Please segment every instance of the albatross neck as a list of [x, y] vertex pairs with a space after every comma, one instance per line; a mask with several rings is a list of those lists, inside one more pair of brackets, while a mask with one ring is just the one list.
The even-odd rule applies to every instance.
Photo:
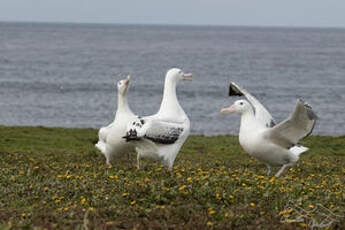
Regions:
[[115, 120], [117, 115], [118, 117], [118, 114], [123, 113], [132, 113], [131, 109], [129, 107], [127, 99], [127, 92], [126, 92], [123, 94], [122, 94], [119, 92], [118, 91], [117, 98], [117, 109], [115, 117]]
[[171, 79], [166, 79], [165, 82], [164, 88], [163, 97], [160, 108], [157, 114], [161, 116], [161, 117], [170, 118], [177, 118], [181, 117], [181, 118], [185, 116], [185, 114], [183, 110], [178, 101], [176, 93], [176, 84], [177, 84], [176, 80], [169, 78]]
[[254, 126], [255, 128], [255, 116], [254, 112], [252, 108], [250, 108], [250, 109], [244, 112], [241, 116], [240, 133], [244, 131], [250, 131]]

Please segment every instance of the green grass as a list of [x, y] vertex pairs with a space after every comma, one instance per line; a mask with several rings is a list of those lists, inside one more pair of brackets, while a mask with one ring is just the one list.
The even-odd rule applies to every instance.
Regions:
[[93, 146], [97, 139], [97, 131], [93, 129], [80, 129], [33, 127], [8, 127], [0, 126], [0, 229], [15, 229], [19, 228], [56, 229], [290, 229], [309, 228], [325, 219], [325, 215], [330, 216], [334, 222], [328, 228], [345, 229], [345, 197], [344, 193], [345, 171], [345, 137], [308, 137], [302, 144], [311, 148], [293, 168], [287, 171], [279, 178], [266, 177], [266, 169], [265, 165], [249, 157], [240, 147], [236, 136], [218, 136], [214, 137], [190, 136], [176, 159], [174, 171], [170, 172], [158, 162], [142, 160], [143, 170], [137, 170], [135, 164], [135, 155], [131, 155], [131, 165], [125, 159], [113, 162], [113, 167], [106, 167], [103, 155]]

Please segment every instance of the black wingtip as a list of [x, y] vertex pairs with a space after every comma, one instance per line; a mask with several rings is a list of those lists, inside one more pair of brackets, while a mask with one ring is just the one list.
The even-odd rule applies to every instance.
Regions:
[[124, 139], [125, 139], [126, 142], [129, 142], [130, 141], [130, 137], [127, 135], [125, 136], [121, 137]]
[[137, 134], [136, 130], [132, 130], [132, 128], [130, 131], [126, 133], [126, 135], [121, 138], [124, 138], [126, 141], [127, 142], [135, 140], [140, 140], [140, 139], [137, 135]]
[[243, 96], [243, 94], [236, 86], [232, 81], [229, 86], [229, 96]]

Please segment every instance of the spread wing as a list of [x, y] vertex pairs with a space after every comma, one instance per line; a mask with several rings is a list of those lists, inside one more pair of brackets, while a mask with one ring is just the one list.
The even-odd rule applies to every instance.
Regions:
[[253, 106], [255, 111], [255, 115], [256, 119], [267, 127], [272, 127], [276, 124], [270, 113], [268, 111], [257, 99], [246, 90], [240, 87], [236, 84], [233, 82], [231, 82], [229, 88], [229, 96], [245, 96]]
[[139, 118], [129, 124], [127, 128], [126, 136], [122, 137], [127, 141], [138, 140], [145, 138], [150, 140], [156, 143], [165, 144], [172, 144], [176, 142], [184, 130], [182, 123], [176, 123], [168, 121], [158, 120], [160, 119], [143, 118], [137, 117]]
[[289, 148], [297, 144], [302, 139], [310, 135], [313, 129], [318, 118], [310, 106], [300, 99], [298, 99], [296, 105], [295, 109], [288, 119], [278, 124], [272, 128], [266, 131], [265, 137], [270, 139], [273, 142], [285, 148]]

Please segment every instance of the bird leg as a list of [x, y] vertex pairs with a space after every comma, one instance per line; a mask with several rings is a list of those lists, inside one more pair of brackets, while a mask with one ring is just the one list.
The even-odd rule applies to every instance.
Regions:
[[140, 155], [138, 152], [137, 157], [137, 168], [139, 171], [140, 167]]
[[169, 171], [172, 171], [173, 169], [174, 159], [170, 159], [172, 158], [168, 159], [165, 161], [165, 163], [168, 167]]
[[130, 165], [131, 161], [130, 163], [130, 153], [127, 153], [127, 165]]
[[169, 171], [171, 172], [173, 169], [173, 163], [169, 161], [168, 166]]
[[286, 167], [289, 167], [293, 165], [293, 163], [287, 163], [289, 164], [284, 164], [281, 168], [275, 175], [275, 177], [279, 177], [283, 171], [284, 171]]
[[111, 165], [110, 160], [111, 162], [111, 157], [107, 154], [105, 154], [106, 160], [106, 165], [109, 166]]
[[267, 165], [268, 170], [267, 175], [268, 176], [270, 176], [271, 172], [272, 172], [271, 167], [270, 165]]

